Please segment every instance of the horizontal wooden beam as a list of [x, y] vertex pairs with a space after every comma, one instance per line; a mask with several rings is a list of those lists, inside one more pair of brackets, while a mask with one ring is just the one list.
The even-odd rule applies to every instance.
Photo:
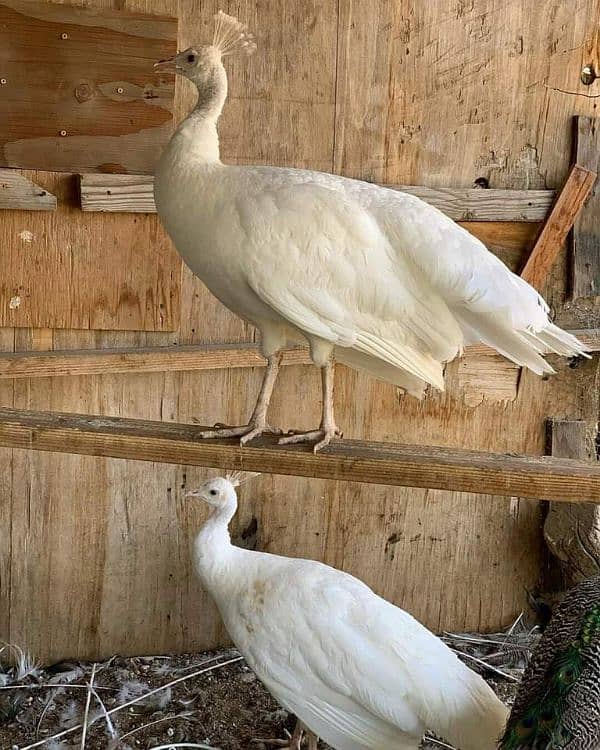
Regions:
[[[6, 352], [0, 353], [0, 379], [7, 379], [107, 374], [207, 370], [266, 366], [266, 362], [256, 344], [221, 344], [217, 345], [180, 345], [156, 347], [48, 351]], [[282, 365], [302, 365], [311, 363], [308, 349], [296, 348], [284, 351]], [[600, 351], [600, 328], [573, 332], [593, 351]], [[495, 351], [484, 345], [474, 345], [466, 348], [466, 354], [491, 354]]]
[[11, 169], [0, 169], [0, 209], [40, 211], [56, 211], [57, 203], [56, 196], [34, 183], [18, 171]]
[[273, 436], [265, 436], [242, 448], [237, 440], [202, 440], [197, 435], [203, 428], [195, 425], [157, 422], [111, 417], [0, 409], [0, 447], [108, 457], [156, 462], [370, 483], [575, 502], [600, 502], [600, 464], [559, 458], [504, 455], [437, 447], [424, 447], [351, 440], [337, 440], [315, 456], [310, 445], [279, 446]]
[[[387, 187], [417, 196], [439, 209], [455, 220], [466, 221], [497, 221], [540, 222], [544, 220], [554, 200], [554, 190], [513, 190], [446, 188], [431, 188], [420, 186], [385, 185]], [[81, 174], [80, 179], [81, 205], [84, 211], [137, 212], [154, 213], [153, 176], [108, 174]]]

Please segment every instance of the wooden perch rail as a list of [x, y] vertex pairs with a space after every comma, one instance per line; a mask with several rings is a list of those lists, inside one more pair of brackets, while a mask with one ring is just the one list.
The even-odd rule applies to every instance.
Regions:
[[[444, 212], [451, 218], [458, 221], [499, 221], [540, 222], [544, 220], [553, 202], [555, 194], [552, 190], [514, 190], [447, 188], [432, 188], [420, 186], [386, 185], [384, 186], [417, 196]], [[153, 193], [153, 177], [143, 175], [95, 174], [81, 174], [80, 181], [81, 207], [85, 211], [137, 212], [150, 213], [155, 212]]]
[[[4, 379], [108, 374], [206, 370], [265, 366], [266, 362], [255, 344], [219, 344], [213, 345], [182, 345], [136, 348], [96, 349], [81, 350], [9, 352], [0, 353], [0, 380]], [[302, 365], [311, 363], [308, 349], [296, 348], [284, 351], [282, 365]], [[593, 351], [600, 351], [600, 329], [571, 331]], [[466, 354], [488, 354], [494, 351], [485, 345], [474, 345], [466, 348]]]
[[157, 422], [122, 418], [0, 409], [0, 447], [99, 456], [156, 462], [370, 483], [575, 502], [600, 502], [600, 464], [559, 458], [504, 455], [437, 447], [424, 447], [351, 440], [336, 441], [316, 456], [307, 445], [279, 446], [273, 436], [266, 436], [241, 449], [238, 441], [202, 440], [197, 438], [199, 431], [205, 428], [194, 425]]

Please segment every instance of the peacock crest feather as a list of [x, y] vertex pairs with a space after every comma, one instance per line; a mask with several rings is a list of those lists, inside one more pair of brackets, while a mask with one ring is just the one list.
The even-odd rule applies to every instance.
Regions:
[[[594, 667], [596, 681], [600, 679], [597, 655], [592, 647], [598, 644], [600, 633], [600, 601], [594, 602], [586, 601], [587, 608], [582, 612], [569, 611], [570, 597], [559, 607], [551, 625], [542, 638], [530, 666], [537, 679], [532, 681], [531, 675], [526, 675], [500, 744], [500, 750], [560, 750], [569, 746], [576, 738], [572, 719], [566, 722], [565, 717], [570, 710], [570, 700], [587, 668]], [[562, 634], [575, 613], [579, 627], [560, 648], [556, 648], [556, 638]], [[538, 662], [543, 661], [545, 655], [548, 666], [540, 673]], [[547, 652], [550, 647], [554, 652], [549, 660]], [[590, 749], [598, 746], [589, 744]]]

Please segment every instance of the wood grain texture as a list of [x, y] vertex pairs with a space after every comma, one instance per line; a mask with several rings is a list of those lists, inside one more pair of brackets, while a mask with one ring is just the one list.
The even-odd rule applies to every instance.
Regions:
[[555, 458], [494, 454], [437, 447], [403, 445], [351, 440], [337, 440], [315, 456], [311, 446], [279, 446], [276, 438], [264, 436], [241, 448], [237, 440], [203, 440], [198, 438], [199, 426], [87, 415], [0, 409], [0, 445], [4, 447], [108, 457], [274, 474], [288, 474], [306, 477], [477, 493], [579, 502], [600, 502], [600, 466], [578, 461]]
[[[176, 345], [168, 346], [91, 349], [15, 352], [0, 352], [0, 379], [76, 376], [90, 375], [209, 370], [264, 367], [266, 363], [257, 344], [208, 344], [204, 345]], [[480, 344], [466, 347], [465, 354], [459, 361], [462, 384], [468, 390], [481, 389], [487, 381], [491, 388], [498, 387], [504, 394], [499, 400], [513, 400], [506, 397], [511, 394], [516, 395], [513, 385], [509, 387], [509, 374], [516, 366], [498, 355], [490, 347]], [[308, 349], [296, 348], [283, 351], [282, 365], [310, 365], [311, 361]], [[600, 351], [600, 328], [587, 331], [571, 331], [592, 351]], [[505, 364], [497, 383], [491, 383], [501, 364]]]
[[53, 213], [13, 211], [3, 213], [0, 230], [0, 326], [48, 328], [169, 331], [178, 327], [181, 275], [181, 260], [172, 247], [156, 216], [142, 223], [136, 215], [119, 217], [82, 213], [77, 206], [74, 178], [65, 174], [27, 173], [29, 177], [57, 196], [60, 207]]
[[[572, 298], [577, 299], [583, 297], [596, 297], [600, 295], [600, 189], [596, 183], [591, 196], [576, 222], [573, 234], [571, 278]], [[581, 116], [575, 118], [576, 157], [579, 164], [595, 172], [600, 172], [600, 119]]]
[[0, 209], [17, 209], [33, 211], [55, 211], [57, 204], [56, 196], [34, 183], [18, 171], [7, 169], [0, 169]]
[[[594, 503], [562, 503], [552, 502], [549, 507], [549, 511], [544, 523], [544, 538], [558, 566], [560, 574], [560, 589], [565, 590], [588, 578], [597, 574], [600, 563], [600, 511]], [[598, 466], [594, 448], [597, 430], [592, 432], [584, 420], [550, 419], [548, 425], [550, 444], [550, 455], [560, 458], [587, 460], [593, 465]]]
[[521, 273], [521, 277], [539, 291], [541, 291], [549, 273], [571, 230], [584, 204], [592, 190], [598, 174], [577, 164], [572, 169], [564, 186], [558, 197], [534, 247]]
[[[404, 185], [384, 185], [386, 187], [416, 196], [442, 211], [452, 219], [461, 221], [540, 222], [545, 219], [554, 197], [554, 191], [540, 190], [522, 191], [440, 188]], [[85, 211], [131, 212], [154, 213], [155, 209], [153, 194], [153, 177], [143, 175], [113, 175], [81, 174], [80, 179], [81, 207]]]
[[[269, 163], [338, 171], [383, 183], [471, 187], [478, 176], [487, 177], [494, 188], [557, 189], [568, 173], [572, 114], [593, 115], [594, 101], [552, 89], [589, 93], [578, 78], [597, 26], [596, 0], [571, 5], [555, 0], [504, 5], [484, 0], [456, 4], [344, 0], [338, 2], [244, 0], [224, 6], [256, 30], [261, 49], [249, 60], [229, 58], [230, 98], [220, 122], [223, 160], [236, 163]], [[42, 660], [199, 650], [228, 640], [214, 607], [194, 575], [189, 554], [190, 541], [205, 517], [205, 509], [183, 495], [213, 473], [199, 467], [0, 448], [0, 525], [11, 533], [0, 535], [0, 636], [27, 647]], [[264, 474], [241, 488], [239, 512], [231, 527], [235, 538], [255, 518], [259, 550], [322, 560], [360, 577], [378, 593], [407, 609], [434, 630], [493, 630], [510, 624], [527, 606], [526, 593], [538, 581], [544, 553], [539, 502], [446, 491]], [[347, 439], [438, 445], [459, 449], [538, 455], [544, 453], [546, 417], [584, 419], [591, 430], [598, 417], [598, 357], [573, 369], [561, 358], [551, 359], [558, 374], [544, 381], [524, 371], [515, 401], [465, 406], [455, 364], [447, 367], [447, 391], [416, 402], [387, 385], [340, 367], [336, 377], [336, 415]], [[183, 372], [155, 372], [0, 380], [0, 403], [10, 408], [84, 413], [189, 423], [242, 422], [248, 418], [262, 376], [260, 368]], [[55, 350], [148, 347], [228, 342], [256, 343], [255, 331], [225, 310], [184, 268], [179, 329], [172, 333], [54, 330], [50, 344]], [[320, 416], [318, 373], [311, 367], [283, 367], [268, 418], [285, 429], [314, 427]], [[180, 49], [209, 38], [217, 0], [123, 0], [121, 8], [179, 16]], [[514, 269], [520, 269], [537, 233], [537, 224], [479, 222], [468, 225]], [[104, 215], [93, 239], [104, 249], [150, 229], [155, 216]], [[559, 257], [546, 290], [561, 322], [572, 328], [600, 327], [597, 315], [562, 307], [566, 271]], [[7, 352], [48, 345], [48, 338], [23, 329], [0, 331], [0, 345]], [[192, 105], [193, 89], [181, 81], [175, 103], [178, 118]], [[80, 212], [62, 218], [61, 231], [87, 226]], [[111, 9], [117, 0], [87, 0], [88, 5]], [[55, 193], [52, 180], [36, 180]]]
[[170, 56], [176, 51], [177, 22], [175, 18], [130, 14], [113, 10], [77, 8], [27, 0], [4, 0], [0, 5], [0, 74], [5, 81], [0, 98], [0, 166], [57, 171], [106, 171], [151, 173], [161, 148], [168, 140], [172, 127], [174, 77], [154, 73], [153, 61]]

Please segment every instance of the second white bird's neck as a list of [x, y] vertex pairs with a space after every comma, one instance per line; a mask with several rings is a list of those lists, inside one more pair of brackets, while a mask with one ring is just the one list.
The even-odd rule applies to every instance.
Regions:
[[212, 589], [213, 585], [227, 576], [227, 572], [231, 567], [237, 548], [232, 546], [228, 526], [236, 510], [235, 503], [214, 510], [202, 527], [195, 540], [194, 547], [195, 564], [199, 576], [207, 588]]

